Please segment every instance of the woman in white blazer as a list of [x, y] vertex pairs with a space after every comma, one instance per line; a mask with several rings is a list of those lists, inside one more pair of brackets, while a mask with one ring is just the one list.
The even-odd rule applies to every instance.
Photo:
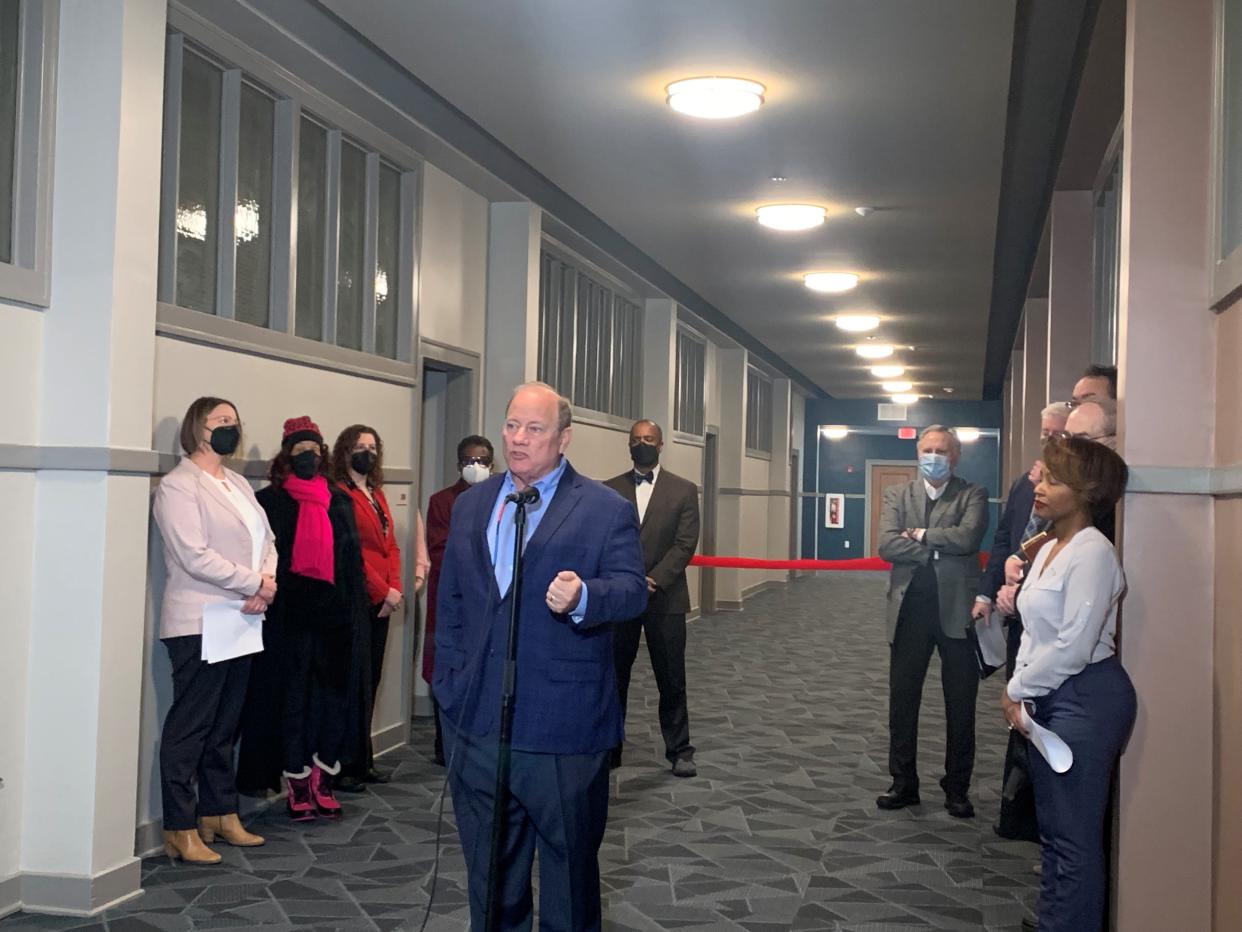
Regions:
[[260, 846], [265, 840], [246, 831], [239, 821], [233, 765], [233, 750], [250, 671], [249, 655], [210, 664], [201, 658], [204, 609], [214, 603], [241, 601], [244, 614], [262, 615], [275, 596], [276, 555], [273, 532], [246, 479], [222, 465], [241, 445], [240, 421], [235, 406], [221, 398], [203, 397], [190, 405], [181, 426], [180, 443], [187, 456], [158, 485], [153, 511], [163, 539], [166, 576], [159, 631], [172, 663], [174, 698], [163, 726], [160, 756], [165, 851], [169, 856], [193, 863], [217, 863], [222, 857], [205, 846], [219, 836], [232, 845]]

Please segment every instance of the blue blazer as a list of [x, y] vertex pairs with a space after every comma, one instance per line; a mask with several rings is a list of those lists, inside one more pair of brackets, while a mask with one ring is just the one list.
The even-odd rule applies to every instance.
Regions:
[[[639, 617], [647, 605], [647, 589], [635, 506], [600, 483], [581, 476], [567, 463], [556, 493], [526, 547], [522, 578], [523, 588], [518, 625], [514, 749], [538, 753], [587, 754], [611, 749], [622, 744], [622, 718], [615, 679], [611, 623]], [[499, 474], [461, 494], [455, 503], [439, 583], [435, 637], [436, 663], [432, 688], [445, 720], [473, 738], [498, 736], [500, 695], [512, 593], [498, 593], [485, 533], [504, 478]], [[545, 598], [549, 583], [563, 570], [575, 571], [589, 590], [586, 616], [580, 625], [548, 608]]]
[[979, 594], [994, 599], [1004, 583], [1004, 565], [1007, 558], [1018, 551], [1034, 502], [1034, 486], [1024, 472], [1011, 486], [994, 538], [987, 566], [981, 579]]

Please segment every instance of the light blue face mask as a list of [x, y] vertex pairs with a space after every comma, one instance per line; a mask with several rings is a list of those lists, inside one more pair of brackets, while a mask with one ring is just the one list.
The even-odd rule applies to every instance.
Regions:
[[919, 466], [922, 477], [931, 482], [939, 482], [949, 478], [951, 471], [951, 465], [948, 457], [940, 454], [928, 453], [919, 455]]

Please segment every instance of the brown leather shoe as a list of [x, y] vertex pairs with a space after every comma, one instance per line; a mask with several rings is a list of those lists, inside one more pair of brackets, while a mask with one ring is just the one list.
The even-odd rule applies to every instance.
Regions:
[[199, 817], [199, 833], [205, 843], [210, 844], [214, 842], [217, 835], [232, 846], [247, 847], [262, 846], [266, 840], [261, 836], [248, 832], [241, 823], [236, 812], [218, 816]]
[[163, 831], [165, 853], [175, 860], [181, 860], [189, 864], [216, 864], [222, 860], [221, 855], [211, 850], [205, 846], [197, 831], [191, 829], [176, 831]]

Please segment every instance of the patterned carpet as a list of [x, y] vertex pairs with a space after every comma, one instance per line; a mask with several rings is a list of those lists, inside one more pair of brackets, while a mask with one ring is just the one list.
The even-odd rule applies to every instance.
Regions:
[[[668, 772], [656, 719], [657, 696], [644, 650], [636, 664], [624, 766], [613, 774], [612, 808], [602, 855], [606, 929], [680, 932], [810, 930], [889, 932], [935, 929], [1015, 931], [1036, 887], [1036, 846], [994, 836], [1005, 733], [998, 709], [999, 676], [983, 684], [979, 699], [979, 755], [973, 794], [979, 817], [958, 821], [945, 814], [935, 784], [942, 772], [944, 716], [935, 660], [926, 685], [920, 767], [925, 792], [923, 806], [890, 814], [876, 810], [873, 798], [886, 788], [887, 649], [883, 633], [884, 575], [861, 573], [823, 575], [753, 598], [744, 613], [709, 616], [691, 625], [688, 652], [692, 737], [698, 749], [699, 778], [679, 781]], [[250, 826], [270, 839], [265, 847], [247, 850], [219, 847], [225, 860], [216, 867], [189, 869], [160, 856], [143, 862], [143, 896], [92, 920], [17, 915], [0, 922], [0, 931], [106, 929], [115, 932], [235, 928], [418, 931], [425, 910], [436, 830], [435, 804], [444, 772], [429, 761], [430, 723], [420, 719], [413, 746], [384, 756], [395, 780], [358, 796], [347, 796], [344, 820], [298, 828], [288, 823], [281, 806], [259, 816]], [[464, 869], [447, 805], [441, 865], [430, 931], [466, 930]]]

